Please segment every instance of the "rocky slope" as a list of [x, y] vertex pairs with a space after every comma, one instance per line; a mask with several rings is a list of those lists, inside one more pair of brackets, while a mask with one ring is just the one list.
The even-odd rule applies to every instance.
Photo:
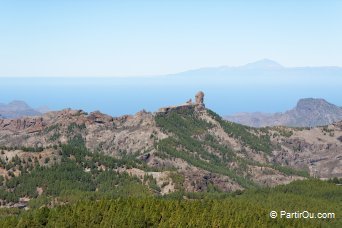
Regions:
[[331, 124], [342, 120], [342, 108], [332, 104], [322, 99], [307, 98], [299, 100], [295, 108], [292, 109], [283, 113], [268, 114], [266, 113], [240, 113], [230, 116], [225, 116], [224, 119], [245, 125], [254, 127], [277, 126], [300, 127], [310, 127], [321, 126]]
[[[188, 191], [206, 191], [212, 188], [227, 191], [231, 191], [259, 186], [272, 186], [305, 178], [309, 175], [323, 178], [342, 177], [342, 122], [335, 123], [324, 127], [308, 128], [289, 128], [283, 127], [261, 128], [252, 128], [226, 121], [210, 110], [204, 108], [203, 98], [196, 98], [195, 104], [190, 101], [183, 105], [163, 108], [158, 112], [153, 113], [142, 111], [132, 116], [128, 115], [115, 118], [98, 112], [86, 113], [81, 110], [65, 110], [47, 113], [40, 117], [28, 117], [17, 119], [6, 119], [0, 120], [0, 147], [2, 151], [0, 157], [3, 163], [8, 165], [15, 156], [25, 160], [31, 157], [37, 159], [39, 163], [43, 164], [47, 157], [52, 156], [56, 162], [60, 161], [58, 152], [61, 145], [70, 143], [76, 140], [84, 142], [85, 146], [92, 152], [96, 152], [119, 159], [129, 155], [144, 165], [132, 167], [124, 164], [117, 171], [121, 173], [125, 171], [142, 179], [145, 174], [151, 175], [155, 178], [163, 194], [180, 189]], [[5, 164], [0, 170], [1, 175], [10, 178]], [[20, 171], [16, 169], [13, 175], [20, 175]], [[107, 169], [105, 165], [99, 165], [99, 169]]]

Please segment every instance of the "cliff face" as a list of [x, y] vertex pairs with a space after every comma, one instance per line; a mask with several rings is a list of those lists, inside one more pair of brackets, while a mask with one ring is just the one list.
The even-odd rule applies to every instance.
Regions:
[[[81, 138], [90, 151], [98, 151], [109, 156], [120, 157], [126, 154], [130, 154], [153, 169], [161, 170], [161, 174], [155, 173], [156, 177], [166, 175], [162, 170], [175, 170], [184, 179], [183, 186], [187, 191], [203, 191], [212, 185], [222, 190], [229, 191], [246, 188], [255, 185], [265, 185], [270, 186], [287, 183], [293, 180], [304, 178], [304, 174], [297, 170], [305, 170], [312, 176], [316, 176], [321, 178], [342, 177], [342, 157], [340, 151], [342, 151], [342, 126], [341, 122], [322, 127], [307, 129], [279, 127], [256, 129], [225, 121], [208, 109], [200, 109], [193, 106], [184, 109], [172, 109], [164, 113], [151, 113], [142, 111], [132, 116], [113, 117], [97, 112], [88, 114], [80, 110], [72, 110], [68, 109], [56, 112], [49, 112], [40, 117], [29, 117], [12, 120], [0, 120], [0, 144], [5, 153], [0, 157], [24, 154], [24, 148], [42, 148], [42, 153], [62, 144], [66, 144], [76, 138]], [[145, 171], [126, 170], [135, 174]]]
[[328, 102], [323, 99], [306, 98], [299, 100], [295, 108], [292, 109], [283, 113], [270, 114], [260, 113], [244, 113], [238, 114], [231, 116], [225, 116], [225, 119], [231, 121], [249, 126], [257, 127], [274, 126], [306, 127], [310, 127], [321, 126], [331, 124], [342, 120], [342, 108], [339, 107]]

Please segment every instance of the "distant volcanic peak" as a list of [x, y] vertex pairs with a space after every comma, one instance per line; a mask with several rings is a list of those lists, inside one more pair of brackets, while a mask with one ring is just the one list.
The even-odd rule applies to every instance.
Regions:
[[35, 110], [28, 105], [23, 101], [14, 100], [6, 105], [0, 105], [0, 113], [3, 118], [16, 118], [24, 116], [36, 116], [41, 115], [41, 113]]
[[28, 109], [32, 108], [28, 106], [24, 101], [15, 100], [11, 102], [8, 104], [8, 107], [15, 107], [17, 109]]
[[301, 99], [297, 102], [296, 109], [304, 109], [311, 108], [328, 107], [333, 107], [334, 105], [330, 103], [325, 100], [320, 98], [321, 99], [311, 98], [303, 98], [305, 99]]
[[280, 69], [284, 67], [280, 64], [272, 60], [268, 59], [263, 59], [261, 60], [247, 64], [243, 66], [242, 67], [242, 68], [251, 69]]

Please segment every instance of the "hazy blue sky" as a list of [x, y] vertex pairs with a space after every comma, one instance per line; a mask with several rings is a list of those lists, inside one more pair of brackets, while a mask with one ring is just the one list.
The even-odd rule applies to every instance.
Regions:
[[149, 75], [171, 73], [200, 67], [224, 65], [240, 65], [263, 58], [273, 59], [286, 66], [306, 66], [333, 65], [342, 66], [342, 1], [315, 0], [277, 1], [213, 1], [186, 0], [154, 1], [139, 0], [133, 1], [75, 0], [0, 0], [0, 76], [106, 76]]

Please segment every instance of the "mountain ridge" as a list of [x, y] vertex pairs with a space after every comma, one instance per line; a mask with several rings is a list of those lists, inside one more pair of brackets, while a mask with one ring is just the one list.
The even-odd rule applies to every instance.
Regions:
[[196, 72], [205, 72], [216, 71], [220, 72], [231, 71], [245, 71], [245, 70], [249, 71], [253, 70], [264, 71], [274, 71], [272, 70], [281, 71], [299, 71], [299, 72], [307, 70], [311, 71], [314, 70], [338, 70], [338, 71], [342, 70], [342, 66], [300, 66], [290, 67], [284, 66], [276, 61], [271, 59], [265, 58], [263, 59], [257, 60], [253, 62], [247, 63], [242, 65], [234, 66], [227, 65], [215, 66], [202, 67], [178, 72], [177, 73], [165, 74], [162, 76], [179, 75]]
[[[342, 147], [342, 122], [335, 123], [324, 127], [292, 129], [283, 127], [265, 128], [252, 128], [226, 121], [209, 109], [204, 108], [203, 96], [196, 96], [196, 102], [188, 102], [179, 106], [170, 106], [153, 113], [142, 111], [134, 115], [126, 115], [119, 117], [114, 117], [98, 112], [87, 113], [81, 110], [75, 110], [67, 109], [60, 111], [49, 112], [39, 117], [26, 117], [19, 119], [6, 119], [0, 120], [0, 142], [3, 152], [0, 157], [4, 163], [9, 162], [14, 158], [25, 159], [29, 157], [33, 160], [39, 158], [36, 163], [42, 166], [57, 165], [63, 160], [59, 151], [66, 146], [80, 145], [88, 151], [86, 156], [94, 156], [99, 152], [104, 156], [116, 159], [122, 159], [128, 156], [132, 159], [129, 163], [122, 161], [120, 166], [115, 169], [118, 173], [128, 173], [141, 179], [146, 175], [152, 175], [156, 180], [161, 195], [181, 189], [192, 192], [205, 191], [212, 186], [223, 191], [233, 191], [260, 186], [273, 186], [312, 176], [323, 178], [342, 177], [342, 172], [340, 164], [339, 152]], [[12, 178], [7, 173], [15, 172], [11, 169], [5, 171], [2, 167], [1, 172], [6, 178]], [[73, 157], [77, 149], [72, 149], [64, 159]], [[181, 183], [176, 184], [175, 180], [170, 175], [182, 177]], [[92, 168], [107, 170], [106, 166], [102, 167], [99, 163]], [[85, 166], [85, 171], [91, 167]], [[21, 173], [16, 172], [15, 177]], [[7, 162], [4, 157], [9, 158]]]
[[268, 59], [264, 58], [266, 59], [263, 59], [250, 63], [244, 65], [239, 67], [239, 68], [246, 69], [281, 69], [285, 67], [275, 61]]
[[281, 125], [291, 127], [312, 127], [326, 125], [342, 120], [342, 108], [338, 106], [332, 104], [321, 98], [304, 98], [299, 100], [294, 108], [290, 110], [284, 112], [278, 113], [264, 113], [260, 112], [254, 113], [238, 113], [234, 115], [228, 116], [224, 116], [225, 119], [231, 121], [249, 126], [256, 127], [277, 126]]
[[6, 104], [4, 104], [0, 103], [0, 117], [3, 118], [18, 118], [26, 116], [40, 116], [42, 113], [35, 109], [34, 109], [27, 104], [26, 102], [18, 100], [14, 100]]
[[25, 117], [14, 119], [0, 119], [0, 204], [4, 207], [12, 207], [25, 208], [29, 205], [58, 205], [70, 202], [74, 196], [85, 197], [153, 196], [178, 195], [183, 194], [233, 192], [240, 195], [243, 190], [250, 190], [286, 184], [294, 181], [315, 178], [325, 179], [342, 177], [342, 121], [322, 127], [308, 128], [291, 128], [281, 127], [253, 128], [227, 121], [211, 110], [204, 107], [204, 92], [198, 92], [193, 103], [190, 99], [182, 105], [162, 107], [156, 112], [147, 112], [143, 110], [133, 115], [126, 115], [115, 117], [97, 111], [89, 113], [79, 110], [67, 109], [45, 113], [41, 116]]

